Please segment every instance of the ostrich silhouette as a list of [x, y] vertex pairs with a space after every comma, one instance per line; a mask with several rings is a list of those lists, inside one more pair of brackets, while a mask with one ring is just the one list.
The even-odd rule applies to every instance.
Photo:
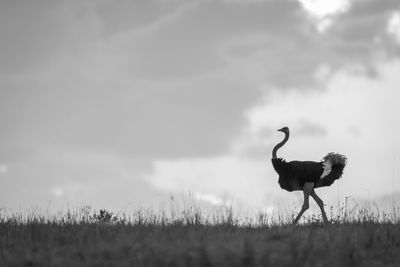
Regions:
[[284, 139], [273, 148], [271, 161], [275, 170], [279, 175], [279, 180], [278, 182], [281, 188], [290, 192], [295, 191], [303, 191], [304, 201], [301, 210], [293, 222], [293, 225], [297, 223], [303, 214], [309, 207], [309, 195], [315, 200], [321, 211], [324, 224], [329, 223], [324, 208], [324, 204], [321, 198], [319, 198], [314, 189], [319, 187], [330, 186], [333, 182], [341, 177], [347, 162], [347, 158], [343, 155], [331, 152], [324, 157], [321, 162], [307, 161], [293, 161], [287, 162], [282, 158], [278, 158], [276, 152], [289, 140], [289, 129], [287, 126], [277, 130], [284, 133], [285, 135]]

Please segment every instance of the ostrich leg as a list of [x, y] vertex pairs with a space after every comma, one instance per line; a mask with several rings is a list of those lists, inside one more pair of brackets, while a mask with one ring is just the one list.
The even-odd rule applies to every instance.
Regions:
[[309, 183], [305, 183], [303, 187], [304, 201], [303, 205], [299, 213], [293, 222], [293, 224], [296, 224], [305, 211], [309, 208], [309, 196], [313, 190], [314, 186], [314, 183], [310, 182]]
[[323, 202], [318, 196], [315, 192], [314, 189], [313, 189], [310, 194], [320, 208], [322, 215], [324, 223], [324, 224], [328, 224], [329, 222], [326, 215], [324, 208], [324, 204]]

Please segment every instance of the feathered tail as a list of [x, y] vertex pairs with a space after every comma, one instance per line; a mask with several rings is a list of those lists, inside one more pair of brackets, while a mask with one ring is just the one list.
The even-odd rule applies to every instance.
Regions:
[[347, 158], [343, 155], [337, 153], [329, 152], [323, 159], [324, 171], [322, 175], [320, 180], [317, 183], [315, 187], [320, 187], [329, 186], [334, 183], [333, 182], [341, 177], [343, 173], [344, 167], [346, 166], [347, 162]]

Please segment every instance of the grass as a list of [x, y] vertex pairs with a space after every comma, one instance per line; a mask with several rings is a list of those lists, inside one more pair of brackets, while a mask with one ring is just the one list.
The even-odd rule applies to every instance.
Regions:
[[271, 215], [261, 213], [254, 217], [235, 215], [231, 208], [223, 208], [207, 214], [194, 205], [182, 209], [172, 208], [168, 211], [137, 210], [131, 213], [115, 213], [105, 210], [95, 211], [87, 206], [52, 215], [39, 215], [36, 211], [14, 213], [5, 209], [0, 212], [0, 266], [164, 266], [372, 266], [400, 266], [400, 226], [399, 209], [389, 212], [381, 212], [370, 206], [351, 212], [340, 208], [335, 214], [331, 208], [331, 225], [322, 226], [317, 216], [310, 214], [298, 227], [288, 224], [292, 218], [279, 214]]

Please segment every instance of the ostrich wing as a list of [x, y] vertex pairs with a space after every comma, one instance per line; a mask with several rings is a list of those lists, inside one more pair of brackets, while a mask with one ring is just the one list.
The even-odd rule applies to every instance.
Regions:
[[281, 158], [273, 158], [272, 163], [274, 168], [279, 175], [279, 183], [282, 188], [289, 191], [297, 190], [301, 190], [306, 182], [311, 182], [316, 183], [322, 175], [323, 171], [323, 166], [321, 162], [305, 161], [293, 161], [287, 162]]
[[321, 176], [323, 172], [323, 165], [321, 162], [307, 161], [290, 161], [288, 163], [290, 171], [290, 175], [299, 180], [302, 184], [306, 182], [313, 182], [315, 183]]

